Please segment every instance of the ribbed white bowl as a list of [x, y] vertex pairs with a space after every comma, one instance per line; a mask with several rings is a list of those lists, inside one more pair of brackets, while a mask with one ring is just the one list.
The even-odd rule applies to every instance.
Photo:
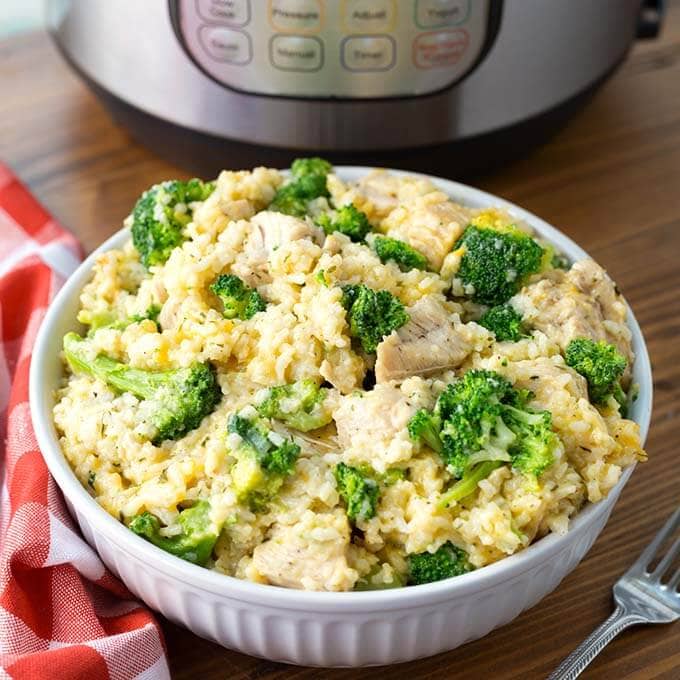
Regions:
[[[33, 421], [41, 451], [87, 541], [96, 549], [106, 564], [138, 596], [152, 608], [199, 635], [236, 650], [274, 660], [315, 666], [358, 666], [402, 662], [439, 653], [475, 639], [508, 622], [552, 591], [585, 555], [601, 531], [633, 469], [628, 469], [605, 501], [587, 506], [574, 518], [566, 536], [548, 535], [523, 551], [494, 564], [453, 579], [426, 585], [386, 591], [335, 593], [301, 592], [238, 580], [196, 566], [163, 552], [134, 534], [105, 512], [79, 483], [62, 454], [52, 419], [54, 391], [63, 372], [59, 357], [63, 334], [79, 327], [76, 318], [80, 293], [98, 253], [120, 246], [129, 236], [125, 229], [108, 240], [79, 267], [52, 303], [40, 330], [34, 350], [30, 379], [30, 398]], [[473, 207], [504, 206], [575, 261], [587, 254], [563, 234], [535, 216], [499, 198], [461, 184], [437, 178], [429, 178], [453, 199]], [[640, 388], [639, 399], [632, 405], [630, 416], [640, 425], [643, 442], [647, 434], [652, 406], [652, 380], [648, 353], [639, 327], [631, 312], [629, 318], [636, 358], [633, 375]], [[369, 168], [341, 167], [336, 169], [341, 178], [353, 181]]]

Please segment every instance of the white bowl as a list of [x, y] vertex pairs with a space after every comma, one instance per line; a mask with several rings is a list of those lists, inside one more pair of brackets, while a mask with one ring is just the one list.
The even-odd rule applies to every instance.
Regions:
[[[201, 568], [166, 553], [139, 537], [104, 511], [79, 483], [61, 452], [52, 417], [54, 391], [63, 372], [59, 357], [63, 334], [80, 327], [76, 320], [80, 294], [98, 254], [121, 246], [130, 234], [122, 229], [88, 257], [66, 283], [49, 308], [37, 338], [30, 373], [30, 402], [34, 427], [42, 454], [84, 535], [110, 569], [122, 579], [129, 589], [154, 609], [197, 634], [232, 649], [273, 660], [315, 666], [359, 666], [402, 662], [443, 652], [480, 637], [511, 620], [549, 594], [584, 557], [603, 528], [622, 489], [633, 471], [629, 467], [604, 501], [588, 505], [573, 518], [567, 535], [549, 534], [521, 552], [473, 572], [442, 582], [394, 590], [336, 593], [298, 591], [248, 582]], [[456, 201], [472, 207], [504, 206], [575, 261], [587, 254], [563, 234], [535, 216], [495, 196], [458, 183], [431, 177], [433, 182]], [[648, 354], [640, 328], [629, 309], [629, 321], [636, 358], [633, 375], [640, 387], [639, 398], [631, 406], [630, 415], [640, 426], [643, 443], [647, 435], [652, 405], [652, 378]], [[340, 167], [335, 170], [343, 180], [355, 180], [369, 168]]]

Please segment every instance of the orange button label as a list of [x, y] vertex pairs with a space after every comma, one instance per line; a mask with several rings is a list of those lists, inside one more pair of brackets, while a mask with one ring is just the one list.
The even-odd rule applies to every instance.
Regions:
[[425, 33], [418, 36], [413, 43], [413, 62], [419, 68], [426, 69], [446, 67], [456, 64], [466, 51], [469, 43], [469, 36], [466, 30], [462, 29]]

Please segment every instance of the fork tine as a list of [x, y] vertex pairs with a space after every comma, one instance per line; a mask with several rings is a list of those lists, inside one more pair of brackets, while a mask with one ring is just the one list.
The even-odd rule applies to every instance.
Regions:
[[680, 568], [678, 568], [672, 577], [669, 581], [667, 585], [670, 590], [673, 590], [677, 588], [678, 584], [680, 584]]
[[675, 530], [680, 523], [680, 506], [670, 517], [648, 546], [644, 550], [629, 571], [636, 571], [640, 568], [647, 572], [647, 567], [661, 545]]
[[652, 574], [652, 577], [660, 580], [675, 558], [680, 552], [680, 538], [677, 538], [674, 542], [671, 547], [661, 560]]

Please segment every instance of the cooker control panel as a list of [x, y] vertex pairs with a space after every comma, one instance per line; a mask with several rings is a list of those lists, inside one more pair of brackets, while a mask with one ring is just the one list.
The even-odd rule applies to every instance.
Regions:
[[498, 9], [498, 0], [171, 0], [170, 7], [178, 37], [195, 63], [217, 81], [235, 89], [258, 94], [318, 98], [378, 98], [426, 95], [449, 86], [467, 74], [479, 59], [490, 38], [491, 12]]

